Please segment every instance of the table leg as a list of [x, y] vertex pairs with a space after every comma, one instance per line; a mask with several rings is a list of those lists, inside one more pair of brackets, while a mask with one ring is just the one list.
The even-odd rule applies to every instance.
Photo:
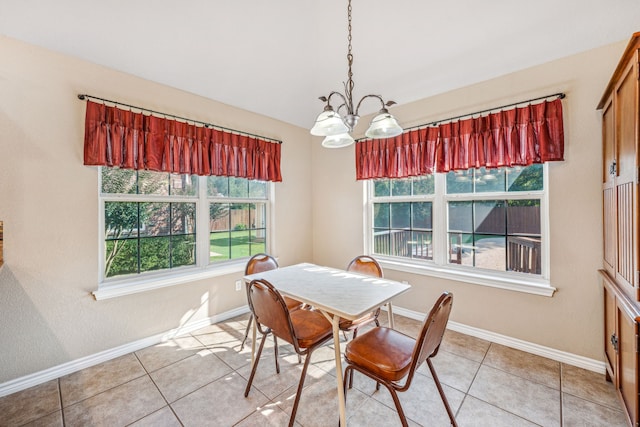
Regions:
[[335, 351], [336, 371], [336, 376], [339, 407], [340, 426], [346, 427], [346, 404], [344, 390], [340, 345], [340, 332], [339, 327], [340, 317], [335, 315], [331, 315], [321, 310], [321, 312], [332, 324]]
[[388, 302], [387, 307], [388, 319], [389, 327], [392, 329], [394, 329], [394, 320], [393, 316], [392, 303], [390, 302]]

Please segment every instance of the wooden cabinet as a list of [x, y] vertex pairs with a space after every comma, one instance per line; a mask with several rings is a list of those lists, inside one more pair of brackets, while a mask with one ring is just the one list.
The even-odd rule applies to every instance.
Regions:
[[604, 291], [604, 344], [607, 379], [614, 383], [632, 426], [640, 426], [639, 401], [639, 343], [638, 327], [640, 320], [640, 267], [638, 262], [640, 254], [638, 235], [639, 229], [639, 203], [638, 193], [640, 174], [639, 152], [640, 114], [639, 104], [640, 96], [640, 33], [634, 33], [610, 81], [598, 106], [602, 113], [603, 167], [602, 181], [603, 201], [603, 268], [600, 272]]

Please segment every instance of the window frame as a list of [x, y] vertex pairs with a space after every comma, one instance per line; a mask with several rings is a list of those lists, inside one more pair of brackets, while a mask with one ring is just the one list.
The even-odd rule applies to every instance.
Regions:
[[[272, 182], [266, 181], [265, 199], [208, 196], [207, 191], [207, 176], [198, 176], [198, 192], [196, 196], [182, 196], [143, 194], [103, 194], [101, 166], [98, 171], [98, 265], [98, 290], [91, 292], [95, 299], [99, 300], [147, 291], [235, 273], [243, 272], [249, 256], [210, 263], [209, 251], [209, 204], [217, 202], [230, 203], [264, 203], [266, 219], [265, 223], [266, 251], [272, 254], [275, 250], [275, 221], [273, 213], [275, 200], [275, 187]], [[106, 239], [105, 220], [105, 202], [149, 202], [196, 203], [196, 264], [149, 272], [131, 274], [109, 278], [105, 277], [105, 243]]]
[[[549, 201], [549, 173], [547, 164], [543, 164], [543, 190], [538, 191], [463, 193], [446, 194], [446, 173], [434, 173], [434, 195], [374, 197], [374, 180], [368, 180], [363, 183], [364, 213], [364, 251], [377, 259], [384, 268], [399, 271], [503, 289], [523, 292], [537, 295], [552, 296], [556, 290], [550, 283], [550, 268]], [[447, 259], [447, 237], [448, 223], [447, 202], [452, 201], [506, 200], [517, 200], [520, 199], [540, 199], [541, 243], [541, 275], [534, 275], [518, 272], [492, 270], [460, 265], [448, 264]], [[410, 202], [413, 201], [432, 201], [432, 228], [433, 260], [414, 259], [375, 254], [373, 250], [373, 202]]]

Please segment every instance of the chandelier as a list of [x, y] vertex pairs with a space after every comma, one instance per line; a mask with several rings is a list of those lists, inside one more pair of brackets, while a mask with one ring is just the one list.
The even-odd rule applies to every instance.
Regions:
[[[354, 85], [352, 67], [353, 62], [351, 26], [352, 16], [351, 0], [348, 0], [348, 79], [344, 86], [344, 94], [333, 90], [329, 95], [318, 97], [321, 101], [326, 103], [323, 112], [318, 116], [310, 133], [316, 136], [325, 136], [321, 146], [328, 148], [335, 148], [346, 147], [355, 142], [351, 134], [359, 119], [358, 111], [363, 101], [368, 98], [375, 98], [380, 101], [382, 108], [372, 120], [370, 125], [365, 133], [366, 137], [374, 139], [388, 138], [400, 135], [403, 131], [393, 116], [389, 113], [387, 108], [397, 103], [393, 101], [385, 102], [380, 95], [369, 94], [361, 98], [354, 110], [354, 103], [352, 97]], [[331, 104], [332, 96], [337, 96], [342, 103], [335, 111]], [[342, 108], [346, 110], [343, 116], [339, 114]]]

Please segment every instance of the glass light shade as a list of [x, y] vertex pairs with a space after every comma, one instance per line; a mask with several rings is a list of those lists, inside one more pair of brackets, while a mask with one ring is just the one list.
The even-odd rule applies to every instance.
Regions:
[[310, 132], [312, 135], [319, 136], [331, 136], [345, 133], [350, 131], [340, 116], [334, 110], [325, 110], [318, 116], [314, 125]]
[[326, 148], [340, 148], [349, 146], [355, 142], [353, 138], [347, 132], [342, 134], [327, 136], [322, 142], [322, 146]]
[[377, 139], [394, 137], [398, 135], [402, 134], [403, 130], [392, 115], [385, 111], [383, 111], [372, 119], [371, 124], [365, 134], [369, 138]]

